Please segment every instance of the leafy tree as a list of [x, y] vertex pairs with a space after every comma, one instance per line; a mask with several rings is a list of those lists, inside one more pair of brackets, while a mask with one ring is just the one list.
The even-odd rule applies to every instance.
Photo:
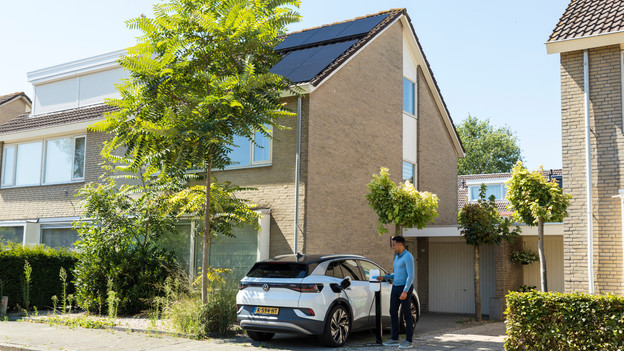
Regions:
[[395, 225], [395, 235], [402, 235], [401, 228], [411, 228], [415, 227], [419, 229], [423, 228], [437, 217], [438, 200], [437, 196], [428, 192], [420, 192], [415, 189], [414, 185], [408, 182], [396, 184], [389, 179], [388, 169], [382, 167], [379, 175], [373, 175], [373, 178], [367, 186], [369, 193], [365, 195], [369, 205], [377, 214], [379, 218], [378, 223], [378, 231], [380, 235], [388, 231], [384, 226], [391, 223]]
[[543, 175], [543, 169], [530, 172], [523, 166], [522, 162], [518, 162], [513, 168], [512, 177], [507, 183], [507, 193], [506, 197], [510, 202], [509, 209], [514, 211], [513, 216], [515, 220], [520, 221], [530, 226], [538, 226], [538, 251], [540, 259], [541, 285], [541, 290], [544, 292], [548, 291], [547, 284], [547, 271], [543, 240], [545, 222], [562, 222], [564, 218], [568, 215], [567, 211], [570, 201], [571, 195], [564, 193], [557, 183], [553, 178], [549, 183]]
[[482, 121], [470, 115], [456, 128], [465, 150], [465, 158], [458, 159], [458, 174], [462, 175], [471, 174], [494, 173], [502, 173], [509, 172], [515, 163], [522, 160], [521, 153], [517, 138], [511, 130], [507, 127], [496, 128], [490, 124], [489, 120]]
[[458, 215], [458, 221], [461, 228], [461, 234], [465, 239], [467, 244], [474, 246], [474, 262], [475, 274], [474, 278], [475, 290], [475, 319], [480, 322], [482, 320], [481, 307], [480, 280], [480, 269], [479, 265], [480, 259], [479, 249], [480, 245], [500, 244], [504, 240], [511, 242], [520, 234], [520, 227], [510, 231], [511, 221], [507, 218], [502, 218], [497, 209], [494, 196], [493, 195], [486, 201], [486, 186], [482, 183], [479, 194], [480, 198], [476, 203], [467, 203], [460, 211]]
[[281, 58], [273, 50], [288, 24], [299, 21], [301, 16], [291, 8], [299, 6], [300, 0], [172, 0], [154, 7], [155, 18], [140, 17], [128, 20], [128, 27], [142, 31], [137, 45], [128, 49], [119, 62], [131, 75], [118, 88], [121, 98], [108, 101], [120, 110], [109, 114], [95, 127], [96, 131], [111, 132], [112, 138], [106, 143], [103, 153], [111, 153], [120, 148], [138, 164], [150, 163], [158, 166], [164, 176], [179, 176], [190, 168], [206, 168], [205, 186], [206, 192], [204, 223], [204, 259], [202, 267], [202, 302], [207, 302], [207, 284], [206, 275], [212, 216], [207, 214], [210, 209], [212, 169], [221, 169], [231, 163], [228, 153], [233, 151], [235, 134], [251, 139], [257, 131], [270, 138], [270, 130], [282, 127], [276, 123], [278, 118], [295, 115], [285, 109], [279, 94], [290, 87], [284, 77], [269, 73], [269, 69]]

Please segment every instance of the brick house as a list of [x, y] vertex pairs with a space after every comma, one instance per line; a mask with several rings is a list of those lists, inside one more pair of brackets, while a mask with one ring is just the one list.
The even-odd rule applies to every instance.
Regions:
[[624, 31], [624, 3], [619, 1], [594, 0], [590, 1], [571, 1], [546, 43], [547, 53], [560, 55], [561, 79], [561, 103], [563, 176], [567, 191], [572, 195], [569, 217], [564, 220], [564, 242], [565, 292], [613, 293], [624, 294], [623, 215], [622, 193], [624, 188], [622, 158], [624, 154], [623, 113]]
[[[257, 260], [295, 251], [303, 253], [351, 253], [365, 255], [390, 268], [393, 256], [388, 245], [389, 236], [380, 237], [376, 230], [376, 216], [365, 201], [366, 185], [382, 166], [389, 168], [394, 181], [411, 179], [418, 188], [437, 194], [440, 200], [438, 225], [457, 225], [457, 158], [463, 156], [463, 149], [439, 89], [405, 10], [399, 8], [290, 34], [275, 48], [284, 58], [271, 70], [289, 78], [305, 92], [302, 97], [284, 96], [284, 101], [299, 117], [279, 121], [290, 129], [273, 131], [274, 141], [265, 139], [258, 133], [254, 142], [265, 147], [258, 148], [245, 139], [239, 140], [239, 147], [231, 155], [238, 165], [213, 173], [218, 180], [259, 189], [240, 195], [254, 202], [262, 217], [259, 230], [239, 230], [235, 240], [223, 239], [213, 250], [213, 263], [227, 265], [234, 258], [245, 267]], [[0, 126], [0, 139], [3, 143], [2, 179], [7, 179], [0, 188], [0, 226], [26, 243], [69, 244], [75, 234], [67, 225], [80, 216], [73, 193], [86, 182], [95, 181], [101, 173], [99, 147], [106, 136], [87, 130], [87, 126], [98, 120], [110, 107], [101, 103], [104, 97], [114, 96], [113, 83], [128, 75], [115, 62], [121, 51], [28, 73], [35, 88], [33, 112]], [[70, 151], [57, 151], [58, 156], [68, 156], [70, 170], [83, 169], [77, 175], [69, 172], [58, 182], [47, 182], [46, 153], [57, 140], [68, 145]], [[179, 250], [191, 270], [201, 259], [200, 241], [192, 237], [193, 227], [191, 223], [181, 225], [178, 234]], [[39, 154], [41, 176], [27, 184], [20, 180], [20, 152], [28, 153], [29, 147]], [[419, 261], [417, 269], [427, 269], [429, 262]], [[411, 251], [420, 244], [408, 237]], [[428, 280], [417, 283], [426, 292]]]
[[30, 112], [32, 103], [29, 97], [25, 93], [21, 92], [14, 93], [0, 96], [0, 125], [22, 114]]

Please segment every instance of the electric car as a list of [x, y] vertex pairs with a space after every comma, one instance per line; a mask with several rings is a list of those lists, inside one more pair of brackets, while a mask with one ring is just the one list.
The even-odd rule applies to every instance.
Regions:
[[[389, 305], [391, 282], [370, 282], [370, 270], [379, 270], [383, 276], [388, 272], [366, 257], [355, 255], [299, 255], [278, 256], [272, 259], [257, 262], [240, 282], [237, 297], [237, 319], [240, 325], [254, 341], [268, 341], [277, 333], [293, 333], [319, 336], [320, 342], [326, 346], [336, 347], [344, 345], [351, 331], [375, 328], [375, 292], [371, 290], [371, 284], [381, 284], [382, 322], [384, 326], [390, 326]], [[416, 324], [420, 314], [420, 302], [415, 290], [412, 295], [412, 318]]]

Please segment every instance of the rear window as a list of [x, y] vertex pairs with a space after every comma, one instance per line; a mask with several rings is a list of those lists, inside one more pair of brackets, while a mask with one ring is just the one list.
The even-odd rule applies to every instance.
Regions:
[[308, 267], [306, 264], [287, 262], [261, 262], [254, 265], [247, 275], [248, 277], [263, 278], [305, 278], [308, 274]]

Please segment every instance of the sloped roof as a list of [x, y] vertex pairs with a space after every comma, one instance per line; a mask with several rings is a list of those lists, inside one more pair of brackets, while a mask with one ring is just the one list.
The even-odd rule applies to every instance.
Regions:
[[101, 119], [104, 113], [116, 110], [118, 108], [105, 104], [98, 104], [89, 106], [45, 114], [32, 116], [28, 113], [21, 115], [6, 123], [0, 125], [0, 135], [50, 127], [92, 120]]
[[29, 97], [23, 92], [16, 92], [14, 93], [1, 96], [0, 97], [0, 105], [4, 104], [15, 99], [16, 98], [20, 97], [24, 97], [28, 102], [28, 103], [32, 103]]
[[[499, 180], [502, 182], [510, 178], [511, 178], [511, 173], [494, 173], [492, 174], [483, 174], [459, 175], [457, 179], [458, 203], [458, 210], [461, 210], [468, 201], [468, 193], [469, 187], [467, 183], [478, 183], [479, 181], [488, 182]], [[505, 200], [496, 201], [497, 208], [500, 214], [504, 216], [508, 216], [512, 214], [507, 208], [509, 201]], [[550, 170], [545, 170], [541, 173], [545, 178], [556, 177], [555, 179], [561, 179], [562, 175], [562, 169], [552, 169]], [[559, 186], [563, 186], [561, 182]]]
[[549, 43], [558, 41], [581, 38], [624, 31], [624, 1], [616, 0], [572, 0], [554, 29], [548, 40]]

